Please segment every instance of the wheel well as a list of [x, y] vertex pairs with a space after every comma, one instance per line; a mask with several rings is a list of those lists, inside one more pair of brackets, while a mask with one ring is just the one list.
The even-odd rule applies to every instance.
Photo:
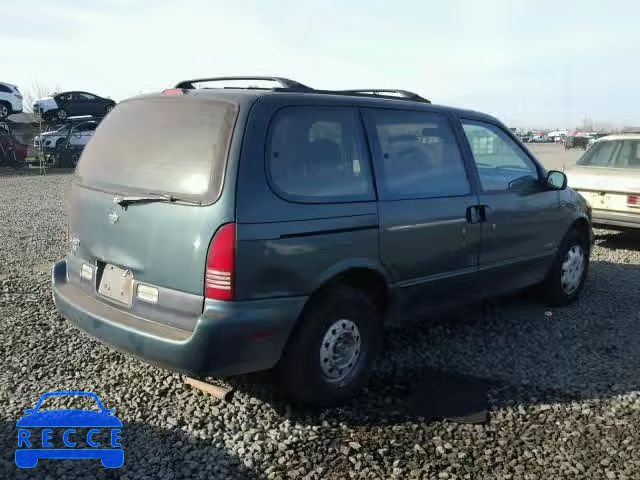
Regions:
[[381, 314], [386, 311], [390, 301], [389, 290], [386, 280], [382, 274], [370, 268], [353, 268], [338, 274], [327, 281], [311, 296], [314, 297], [331, 289], [344, 285], [360, 290], [368, 296]]
[[590, 228], [589, 224], [587, 220], [583, 218], [580, 218], [574, 221], [568, 231], [574, 230], [578, 231], [582, 235], [583, 235], [587, 243], [590, 239], [589, 231], [590, 233]]

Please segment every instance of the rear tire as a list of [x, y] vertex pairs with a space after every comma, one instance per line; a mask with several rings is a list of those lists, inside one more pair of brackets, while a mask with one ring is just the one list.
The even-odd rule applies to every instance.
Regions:
[[65, 109], [58, 109], [56, 113], [56, 118], [61, 121], [65, 121], [67, 119], [68, 115]]
[[542, 285], [544, 300], [551, 306], [564, 306], [573, 303], [578, 297], [583, 287], [588, 273], [590, 250], [588, 240], [581, 232], [574, 228], [567, 233], [559, 249], [553, 265]]
[[321, 406], [330, 406], [340, 404], [358, 392], [365, 384], [371, 373], [382, 344], [383, 325], [380, 315], [369, 297], [359, 290], [346, 286], [339, 286], [329, 291], [320, 293], [305, 309], [286, 347], [282, 358], [275, 370], [278, 382], [295, 398], [305, 403]]

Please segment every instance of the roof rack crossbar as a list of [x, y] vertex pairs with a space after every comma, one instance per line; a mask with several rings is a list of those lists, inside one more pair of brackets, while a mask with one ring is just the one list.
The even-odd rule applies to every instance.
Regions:
[[415, 93], [406, 90], [398, 89], [350, 89], [346, 90], [338, 90], [337, 92], [348, 94], [361, 94], [379, 96], [394, 96], [393, 94], [397, 95], [401, 98], [405, 98], [409, 100], [426, 102], [431, 103], [429, 100]]
[[311, 88], [294, 80], [281, 77], [263, 76], [232, 76], [228, 77], [218, 77], [204, 78], [185, 80], [178, 83], [174, 88], [191, 89], [195, 89], [194, 83], [214, 82], [237, 81], [270, 81], [278, 83], [283, 88], [295, 89], [312, 90]]

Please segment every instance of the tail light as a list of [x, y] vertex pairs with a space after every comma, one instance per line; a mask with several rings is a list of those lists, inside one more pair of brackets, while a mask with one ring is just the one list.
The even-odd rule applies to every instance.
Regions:
[[205, 298], [220, 300], [233, 300], [234, 296], [234, 277], [235, 255], [236, 227], [234, 223], [223, 225], [217, 232], [212, 239], [207, 255], [205, 279]]
[[640, 196], [636, 195], [627, 195], [627, 205], [631, 207], [640, 207]]

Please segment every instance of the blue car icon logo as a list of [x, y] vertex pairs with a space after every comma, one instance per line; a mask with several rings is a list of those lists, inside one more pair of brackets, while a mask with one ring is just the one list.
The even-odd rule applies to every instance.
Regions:
[[[122, 423], [114, 414], [114, 409], [106, 409], [95, 393], [79, 391], [57, 391], [43, 394], [33, 409], [24, 410], [26, 414], [15, 424], [18, 429], [18, 447], [15, 452], [15, 464], [21, 468], [32, 468], [36, 466], [39, 459], [100, 459], [105, 468], [120, 468], [124, 462], [124, 452], [120, 445]], [[78, 409], [39, 410], [45, 399], [60, 396], [80, 396], [93, 398], [99, 407], [99, 411]], [[62, 441], [54, 441], [54, 436], [59, 437]]]

